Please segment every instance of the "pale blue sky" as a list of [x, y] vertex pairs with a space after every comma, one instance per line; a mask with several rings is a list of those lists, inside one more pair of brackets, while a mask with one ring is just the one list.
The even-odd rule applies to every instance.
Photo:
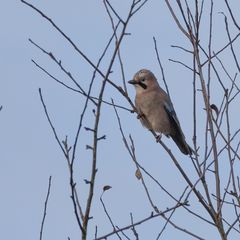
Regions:
[[[41, 87], [52, 120], [61, 140], [68, 134], [69, 142], [73, 141], [79, 117], [85, 98], [64, 88], [53, 81], [31, 63], [32, 58], [64, 82], [69, 83], [69, 80], [48, 57], [28, 42], [29, 37], [48, 51], [52, 52], [64, 65], [86, 90], [92, 75], [92, 69], [59, 34], [55, 29], [38, 14], [18, 1], [9, 0], [1, 3], [0, 16], [1, 27], [0, 62], [1, 75], [0, 88], [0, 105], [4, 106], [0, 114], [0, 142], [1, 150], [0, 183], [1, 194], [0, 207], [0, 235], [2, 239], [38, 239], [48, 181], [48, 177], [52, 174], [52, 185], [44, 231], [44, 239], [79, 239], [79, 231], [74, 217], [70, 194], [67, 164], [54, 138], [45, 116], [39, 99], [38, 88]], [[144, 67], [152, 70], [162, 84], [161, 76], [154, 50], [153, 35], [157, 41], [168, 84], [174, 105], [188, 142], [192, 145], [192, 73], [181, 66], [168, 61], [169, 58], [191, 64], [191, 57], [182, 51], [172, 48], [171, 45], [190, 46], [176, 27], [163, 1], [151, 0], [133, 18], [127, 29], [132, 35], [126, 36], [121, 47], [126, 77], [129, 80], [137, 70]], [[99, 236], [112, 231], [112, 227], [108, 221], [99, 200], [104, 185], [110, 185], [114, 188], [104, 194], [105, 203], [115, 224], [121, 227], [130, 223], [130, 211], [136, 221], [150, 215], [152, 210], [142, 186], [135, 176], [135, 167], [122, 142], [113, 107], [103, 106], [99, 132], [106, 135], [108, 140], [100, 142], [99, 149], [98, 170], [93, 208], [91, 214], [94, 218], [89, 226], [89, 239], [93, 239], [95, 226], [98, 225]], [[113, 31], [101, 1], [69, 1], [31, 1], [57, 23], [57, 24], [95, 64]], [[162, 148], [157, 144], [149, 132], [141, 126], [135, 115], [119, 110], [126, 136], [131, 134], [135, 142], [139, 162], [178, 198], [186, 186], [180, 175]], [[91, 133], [83, 130], [80, 135], [76, 167], [76, 178], [80, 199], [85, 203], [87, 187], [82, 179], [89, 178], [91, 155], [85, 148], [86, 144], [91, 144]], [[172, 219], [182, 227], [190, 230], [206, 239], [218, 239], [218, 235], [214, 229], [191, 217], [187, 216], [185, 211], [179, 209]], [[218, 51], [227, 41], [223, 16], [217, 13], [226, 10], [224, 1], [217, 1], [214, 12], [213, 50]], [[137, 228], [141, 239], [155, 239], [165, 222], [162, 218], [151, 221]], [[146, 179], [154, 200], [161, 211], [175, 204], [148, 179]], [[171, 140], [163, 138], [193, 179], [193, 168], [188, 158], [182, 155]], [[201, 145], [204, 138], [204, 107], [199, 93], [198, 124], [199, 141]], [[111, 86], [107, 86], [104, 100], [114, 98], [116, 103], [129, 107], [127, 102]], [[192, 239], [191, 237], [169, 226], [161, 239]], [[112, 1], [122, 18], [126, 17], [130, 1], [119, 1]], [[230, 59], [229, 51], [219, 56], [224, 58], [226, 66], [233, 76], [237, 70]], [[213, 82], [213, 102], [220, 105], [222, 94], [219, 85]], [[89, 106], [83, 126], [92, 127], [94, 122], [92, 111], [93, 106]], [[112, 80], [117, 84], [121, 84], [121, 76], [118, 62], [113, 68]], [[206, 47], [208, 36], [208, 26], [202, 29], [202, 44]], [[93, 92], [97, 95], [101, 80], [98, 75]], [[109, 53], [100, 68], [105, 71], [109, 61]], [[237, 128], [240, 119], [238, 114], [232, 128]], [[129, 93], [132, 99], [134, 98], [134, 88], [128, 87]], [[133, 239], [132, 232], [127, 232], [128, 236]], [[235, 0], [236, 10], [240, 5]], [[207, 18], [207, 12], [203, 20], [203, 25]], [[196, 208], [200, 213], [202, 208]], [[237, 239], [233, 234], [232, 240]]]

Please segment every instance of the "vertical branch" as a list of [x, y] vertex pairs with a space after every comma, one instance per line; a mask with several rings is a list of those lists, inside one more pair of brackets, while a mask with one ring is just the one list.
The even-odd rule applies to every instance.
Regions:
[[234, 24], [239, 31], [240, 29], [240, 27], [237, 22], [233, 14], [230, 6], [228, 2], [228, 0], [225, 0], [226, 5], [230, 14]]
[[[110, 216], [107, 210], [102, 198], [105, 191], [104, 191], [101, 196], [100, 199], [102, 205], [105, 213], [107, 216], [112, 226], [114, 231], [116, 231], [117, 230], [113, 222], [113, 221]], [[122, 239], [117, 231], [116, 234], [120, 240], [122, 240]]]
[[[206, 108], [207, 120], [207, 125], [208, 123], [211, 138], [213, 154], [214, 162], [214, 170], [216, 194], [217, 198], [216, 200], [217, 202], [217, 211], [215, 215], [215, 222], [222, 239], [226, 239], [226, 236], [223, 227], [222, 217], [221, 204], [221, 195], [220, 184], [219, 167], [217, 149], [216, 137], [214, 131], [212, 116], [210, 105], [210, 95], [208, 91], [207, 92], [206, 84], [204, 79], [203, 70], [201, 66], [200, 56], [199, 49], [199, 39], [195, 36], [191, 38], [192, 46], [193, 44], [194, 54], [198, 69], [201, 86], [204, 103]], [[210, 20], [210, 28], [209, 45], [209, 49], [211, 45], [211, 37], [212, 21]], [[211, 0], [211, 5], [210, 18], [211, 20], [212, 16], [212, 11], [213, 3]], [[209, 76], [209, 82], [210, 80], [210, 74]], [[210, 70], [210, 65], [209, 67], [209, 72]], [[211, 56], [208, 57], [211, 58]]]
[[240, 67], [235, 53], [233, 47], [231, 36], [229, 30], [228, 24], [227, 17], [224, 15], [226, 30], [228, 37], [229, 41], [232, 54], [236, 65], [239, 72], [240, 72]]
[[[112, 10], [115, 14], [119, 20], [121, 23], [121, 21], [123, 22], [122, 20], [111, 5], [108, 0], [105, 0], [103, 1], [107, 12], [110, 20], [113, 31], [114, 31], [115, 43], [117, 46], [118, 41], [118, 37], [116, 31], [113, 30], [115, 29], [115, 25], [113, 19], [109, 10], [107, 6], [109, 5]], [[118, 50], [117, 56], [118, 54], [118, 59], [120, 64], [121, 74], [122, 74], [123, 86], [124, 91], [127, 93], [127, 89], [125, 76], [123, 63], [121, 55], [120, 48]]]
[[[70, 180], [71, 192], [71, 196], [74, 208], [74, 212], [77, 220], [78, 225], [82, 233], [84, 231], [78, 212], [76, 200], [75, 195], [76, 191], [75, 190], [75, 184], [73, 180], [73, 169], [71, 168], [71, 164], [69, 154], [71, 148], [68, 147], [67, 142], [67, 137], [65, 141], [63, 141], [63, 145], [62, 145], [55, 129], [53, 123], [52, 123], [48, 113], [47, 108], [43, 99], [42, 93], [40, 87], [39, 89], [39, 93], [41, 102], [43, 106], [45, 114], [53, 132], [56, 140], [64, 155], [68, 163], [69, 168], [70, 172]], [[82, 212], [80, 207], [79, 211]]]
[[[132, 231], [136, 239], [137, 240], [139, 240], [139, 237], [137, 232], [135, 228], [135, 226], [133, 226], [132, 229]], [[133, 224], [133, 217], [132, 213], [130, 213], [131, 221], [132, 226]]]
[[169, 10], [172, 16], [178, 27], [186, 37], [190, 39], [190, 35], [189, 34], [184, 28], [181, 24], [176, 15], [170, 3], [169, 4], [169, 0], [165, 0], [165, 4], [166, 3]]
[[45, 220], [47, 213], [47, 206], [50, 193], [51, 186], [51, 182], [52, 176], [49, 177], [48, 188], [46, 198], [44, 205], [44, 209], [43, 218], [41, 223], [40, 236], [40, 240], [42, 240], [43, 232], [43, 231]]
[[[177, 209], [173, 209], [173, 210], [170, 214], [166, 221], [166, 222], [163, 227], [159, 234], [158, 235], [156, 240], [159, 240], [161, 236], [165, 230], [167, 226], [170, 221], [171, 218], [176, 210]], [[188, 187], [186, 187], [180, 197], [178, 201], [179, 203], [181, 202], [184, 195]], [[187, 202], [186, 203], [187, 205]]]
[[[193, 139], [192, 137], [193, 141], [194, 147], [195, 152], [197, 152], [198, 147], [197, 144], [197, 93], [196, 95], [197, 88], [196, 90], [197, 79], [196, 66], [196, 62], [194, 57], [194, 55], [192, 60], [193, 62]], [[195, 157], [198, 159], [198, 156]]]
[[234, 158], [232, 157], [230, 145], [231, 145], [231, 131], [230, 127], [229, 112], [229, 95], [227, 90], [225, 95], [226, 99], [226, 114], [227, 132], [227, 148], [228, 156], [230, 167], [230, 174], [232, 182], [233, 192], [232, 190], [232, 195], [233, 195], [237, 196], [236, 198], [238, 202], [238, 206], [240, 206], [240, 197], [238, 197], [238, 192], [237, 190], [235, 178], [235, 174], [233, 166], [234, 164]]
[[[76, 149], [79, 137], [80, 131], [82, 126], [83, 118], [87, 109], [88, 103], [91, 98], [90, 97], [91, 92], [93, 84], [94, 81], [96, 76], [97, 70], [99, 68], [100, 64], [104, 57], [108, 49], [109, 48], [112, 41], [113, 36], [114, 36], [117, 29], [119, 25], [118, 23], [115, 28], [113, 30], [114, 34], [110, 38], [97, 63], [96, 67], [93, 72], [92, 78], [90, 82], [88, 91], [86, 95], [86, 98], [82, 113], [81, 112], [78, 128], [76, 134], [74, 143], [73, 148], [73, 150], [71, 162], [72, 166], [75, 158]], [[97, 107], [97, 104], [96, 105]]]
[[[193, 50], [194, 64], [196, 61], [196, 68], [198, 73], [201, 86], [201, 90], [206, 111], [207, 117], [207, 124], [209, 128], [205, 131], [209, 131], [211, 139], [213, 157], [214, 159], [214, 169], [216, 196], [217, 196], [216, 200], [217, 204], [217, 209], [216, 213], [212, 205], [209, 206], [209, 212], [213, 219], [223, 240], [227, 238], [224, 232], [222, 220], [221, 205], [220, 177], [219, 174], [218, 153], [217, 149], [216, 136], [214, 129], [212, 118], [212, 114], [210, 106], [210, 95], [207, 89], [206, 84], [204, 77], [203, 70], [200, 58], [200, 53], [199, 49], [203, 50], [199, 43], [200, 39], [199, 38], [199, 31], [200, 27], [199, 20], [198, 5], [195, 0], [195, 20], [193, 19], [191, 11], [188, 6], [188, 3], [185, 1], [187, 7], [187, 11], [188, 21], [187, 20], [180, 1], [177, 1], [179, 8], [188, 30], [188, 34], [185, 34], [181, 27], [179, 27], [182, 32], [186, 35], [192, 44]], [[209, 44], [211, 44], [212, 21], [210, 21], [210, 31]], [[176, 20], [176, 15], [172, 13], [171, 8], [170, 10], [171, 14], [174, 15], [175, 22], [179, 22], [179, 20]], [[212, 19], [212, 8], [211, 6], [210, 17]], [[192, 24], [193, 22], [194, 29], [195, 31], [193, 32]], [[210, 72], [209, 73], [209, 82], [210, 80]], [[211, 59], [211, 55], [207, 57]], [[209, 202], [210, 200], [209, 196], [208, 198]], [[210, 70], [210, 65], [208, 69]], [[213, 3], [211, 0], [211, 4]]]
[[209, 97], [207, 93], [207, 90], [204, 77], [203, 72], [201, 65], [200, 57], [199, 53], [198, 44], [193, 38], [192, 41], [193, 46], [194, 50], [194, 53], [196, 60], [201, 85], [204, 102], [206, 108], [207, 120], [209, 125], [209, 129], [211, 138], [213, 152], [214, 164], [214, 171], [216, 188], [217, 204], [217, 214], [215, 217], [216, 224], [217, 224], [219, 228], [217, 229], [221, 230], [221, 235], [223, 235], [224, 234], [223, 229], [221, 217], [221, 202], [220, 204], [221, 197], [220, 184], [219, 169], [218, 158], [217, 149], [217, 145], [214, 130], [211, 113], [211, 110], [209, 102]]
[[159, 55], [157, 44], [155, 37], [153, 37], [154, 45], [154, 47], [157, 58], [158, 63], [162, 74], [162, 78], [167, 92], [170, 99], [171, 99], [170, 94], [166, 81], [164, 72], [163, 67], [161, 63], [161, 61]]
[[124, 22], [122, 30], [118, 41], [116, 45], [106, 73], [104, 77], [98, 98], [98, 102], [96, 111], [96, 115], [93, 134], [93, 139], [92, 160], [92, 166], [90, 182], [90, 186], [88, 196], [83, 224], [84, 233], [82, 237], [85, 240], [87, 235], [87, 230], [89, 218], [90, 211], [94, 192], [95, 180], [97, 170], [96, 166], [97, 164], [97, 160], [98, 138], [98, 134], [100, 118], [101, 112], [102, 100], [104, 93], [107, 80], [109, 76], [119, 48], [124, 36], [125, 36], [126, 30], [128, 23], [132, 16], [135, 5], [135, 0], [133, 0], [132, 4], [129, 11], [128, 16], [125, 22]]
[[74, 213], [79, 227], [82, 233], [84, 231], [81, 221], [83, 221], [84, 218], [82, 209], [80, 204], [79, 201], [76, 189], [76, 183], [74, 180], [74, 176], [73, 172], [74, 170], [70, 155], [71, 147], [68, 146], [68, 142], [67, 135], [64, 141], [62, 141], [66, 155], [66, 159], [68, 164], [69, 172], [69, 181], [71, 194], [70, 197], [71, 197], [74, 210]]
[[[213, 3], [211, 0], [211, 6], [209, 16], [209, 31], [208, 48], [208, 55], [207, 53], [208, 60], [208, 64], [207, 68], [208, 72], [207, 71], [208, 75], [207, 88], [208, 100], [210, 97], [210, 92], [211, 74], [211, 68], [212, 64], [211, 60], [212, 44], [212, 19], [213, 7]], [[208, 138], [209, 134], [208, 127], [209, 129], [208, 119], [206, 119], [205, 137], [205, 155], [203, 168], [205, 171], [207, 162], [208, 156]]]
[[208, 74], [207, 91], [209, 99], [210, 97], [210, 90], [211, 74], [211, 63], [212, 65], [211, 61], [212, 55], [211, 57], [212, 51], [212, 36], [213, 20], [213, 15], [212, 17], [213, 11], [213, 1], [211, 0], [211, 5], [209, 17], [209, 33], [208, 50], [208, 60], [209, 58], [208, 65]]

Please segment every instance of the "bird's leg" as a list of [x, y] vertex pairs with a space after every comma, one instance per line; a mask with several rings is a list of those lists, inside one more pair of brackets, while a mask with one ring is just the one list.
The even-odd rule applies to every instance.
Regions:
[[142, 113], [138, 113], [137, 118], [137, 119], [141, 119], [142, 118], [146, 116]]
[[160, 134], [156, 136], [156, 141], [157, 143], [160, 142], [160, 141], [162, 137], [162, 133], [160, 133]]

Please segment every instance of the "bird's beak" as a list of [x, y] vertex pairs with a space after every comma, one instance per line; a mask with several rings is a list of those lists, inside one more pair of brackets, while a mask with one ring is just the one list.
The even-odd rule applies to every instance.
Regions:
[[129, 84], [133, 84], [134, 85], [138, 83], [138, 82], [133, 79], [134, 80], [129, 80], [128, 82]]

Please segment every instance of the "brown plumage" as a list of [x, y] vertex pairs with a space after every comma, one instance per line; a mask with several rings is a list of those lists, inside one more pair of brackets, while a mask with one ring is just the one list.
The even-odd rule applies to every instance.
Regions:
[[186, 142], [185, 137], [181, 129], [181, 127], [177, 117], [170, 99], [166, 92], [160, 87], [155, 76], [150, 70], [142, 69], [135, 74], [133, 80], [130, 80], [129, 83], [134, 85], [136, 90], [135, 105], [141, 116], [142, 113], [147, 120], [144, 120], [144, 118], [139, 118], [144, 126], [157, 132], [162, 133], [168, 137], [171, 137], [183, 154], [187, 155], [189, 154], [191, 155], [193, 150], [191, 148]]

